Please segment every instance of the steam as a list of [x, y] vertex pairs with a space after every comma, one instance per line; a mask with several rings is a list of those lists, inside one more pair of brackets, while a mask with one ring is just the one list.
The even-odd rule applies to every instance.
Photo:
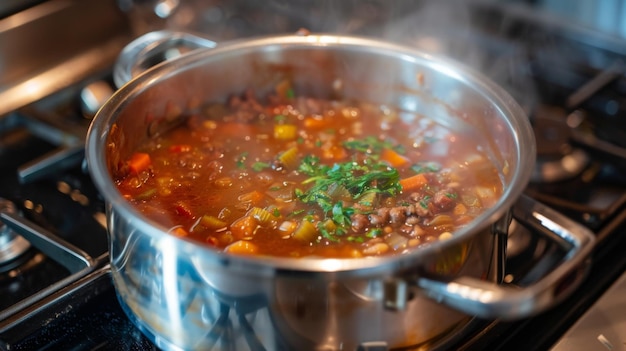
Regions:
[[195, 31], [219, 42], [233, 39], [265, 35], [293, 33], [303, 27], [314, 33], [346, 34], [373, 37], [403, 44], [440, 56], [445, 56], [470, 67], [488, 77], [506, 90], [528, 111], [537, 101], [534, 83], [528, 72], [529, 62], [524, 48], [505, 39], [509, 23], [495, 12], [487, 16], [481, 11], [495, 1], [438, 0], [434, 1], [396, 0], [392, 1], [380, 0], [272, 0], [266, 1], [244, 0], [215, 1], [197, 0], [182, 0], [176, 11], [166, 22], [167, 28]]

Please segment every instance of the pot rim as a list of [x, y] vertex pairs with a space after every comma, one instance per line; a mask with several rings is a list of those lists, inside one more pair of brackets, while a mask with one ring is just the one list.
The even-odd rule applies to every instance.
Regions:
[[[447, 247], [458, 244], [479, 233], [505, 215], [517, 200], [530, 179], [535, 161], [536, 149], [534, 135], [526, 114], [514, 99], [501, 87], [482, 74], [458, 62], [445, 57], [438, 56], [403, 45], [372, 38], [327, 34], [311, 34], [304, 36], [291, 35], [248, 38], [220, 44], [214, 49], [199, 49], [158, 65], [134, 78], [115, 92], [94, 117], [87, 134], [85, 152], [88, 169], [95, 184], [108, 204], [107, 210], [114, 208], [116, 213], [128, 219], [142, 231], [159, 240], [165, 239], [166, 243], [173, 240], [190, 252], [199, 252], [226, 265], [238, 265], [249, 268], [288, 271], [336, 273], [351, 271], [374, 272], [388, 271], [389, 267], [397, 269], [412, 267], [427, 257], [431, 257]], [[183, 71], [219, 60], [221, 56], [259, 50], [287, 50], [291, 48], [310, 48], [314, 47], [335, 48], [375, 49], [388, 55], [399, 55], [404, 60], [420, 63], [473, 87], [503, 116], [512, 132], [517, 151], [515, 163], [519, 165], [496, 205], [473, 220], [472, 224], [458, 230], [451, 239], [432, 243], [404, 254], [386, 256], [342, 259], [305, 257], [301, 258], [232, 255], [212, 249], [189, 239], [177, 237], [168, 233], [168, 229], [142, 216], [118, 191], [109, 173], [104, 156], [106, 143], [110, 128], [129, 99], [140, 94], [149, 87]]]

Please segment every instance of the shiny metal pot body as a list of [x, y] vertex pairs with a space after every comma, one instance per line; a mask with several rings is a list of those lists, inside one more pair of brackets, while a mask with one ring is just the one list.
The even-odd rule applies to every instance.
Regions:
[[[533, 133], [521, 108], [502, 90], [483, 77], [456, 64], [404, 47], [369, 39], [321, 35], [262, 38], [222, 44], [211, 50], [199, 49], [146, 71], [132, 80], [113, 95], [94, 119], [87, 141], [87, 159], [91, 176], [106, 199], [112, 275], [122, 306], [134, 322], [162, 349], [268, 350], [354, 350], [361, 346], [384, 345], [389, 348], [424, 344], [442, 338], [467, 324], [471, 316], [515, 318], [541, 311], [559, 297], [553, 286], [584, 259], [593, 241], [589, 233], [550, 211], [549, 225], [536, 221], [560, 238], [571, 251], [564, 263], [544, 280], [520, 292], [498, 285], [497, 260], [503, 256], [501, 243], [513, 208], [530, 210], [520, 215], [530, 217], [540, 205], [520, 195], [531, 175], [535, 152]], [[121, 160], [126, 159], [138, 144], [173, 125], [208, 101], [224, 101], [228, 95], [253, 88], [262, 96], [284, 78], [291, 79], [298, 94], [329, 98], [353, 98], [401, 108], [403, 118], [427, 117], [478, 140], [500, 170], [505, 192], [497, 204], [446, 242], [438, 242], [405, 255], [380, 258], [346, 259], [298, 259], [230, 256], [171, 235], [164, 228], [140, 215], [118, 192], [111, 177]], [[154, 49], [154, 36], [122, 54], [121, 61], [128, 63], [127, 56]]]

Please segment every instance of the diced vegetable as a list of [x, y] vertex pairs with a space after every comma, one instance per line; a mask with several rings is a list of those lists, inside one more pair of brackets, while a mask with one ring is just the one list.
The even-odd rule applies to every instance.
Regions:
[[230, 226], [230, 230], [234, 237], [240, 239], [252, 236], [258, 227], [257, 221], [254, 217], [250, 216], [245, 216], [240, 218], [233, 222]]
[[336, 201], [348, 201], [352, 199], [352, 195], [344, 185], [339, 183], [333, 183], [328, 186], [327, 193], [330, 198]]
[[312, 223], [306, 220], [302, 220], [292, 235], [291, 237], [301, 241], [310, 242], [314, 241], [318, 235], [316, 226]]
[[239, 240], [227, 246], [224, 250], [225, 252], [233, 254], [243, 254], [241, 255], [250, 254], [254, 254], [258, 252], [258, 246], [247, 240]]
[[190, 207], [187, 203], [180, 201], [179, 201], [174, 204], [174, 212], [179, 216], [184, 218], [191, 219], [194, 217], [192, 211]]
[[287, 169], [294, 169], [298, 167], [298, 148], [295, 146], [288, 149], [282, 153], [278, 156], [278, 161], [282, 163]]
[[274, 220], [272, 213], [262, 208], [257, 207], [253, 207], [248, 213], [248, 216], [250, 216], [256, 219], [259, 225], [263, 226], [267, 226], [273, 224]]
[[285, 221], [281, 223], [278, 228], [279, 231], [286, 235], [290, 235], [296, 229], [297, 225], [298, 224], [294, 221]]
[[346, 158], [348, 155], [346, 151], [343, 147], [336, 145], [333, 144], [322, 148], [323, 156], [325, 159], [334, 160], [340, 160]]
[[385, 148], [381, 153], [381, 158], [382, 160], [387, 162], [393, 167], [403, 167], [409, 164], [409, 160], [408, 158], [389, 148]]
[[398, 233], [394, 232], [389, 235], [389, 236], [386, 240], [387, 244], [392, 248], [395, 250], [398, 250], [406, 248], [408, 244], [408, 238]]
[[358, 203], [363, 206], [370, 209], [376, 206], [377, 204], [377, 193], [373, 191], [369, 191], [371, 192], [367, 192], [358, 198]]
[[203, 226], [208, 229], [218, 230], [219, 229], [226, 228], [227, 224], [226, 222], [216, 217], [208, 215], [203, 215], [205, 216], [202, 216], [199, 223]]
[[308, 129], [312, 129], [316, 130], [328, 128], [331, 125], [332, 121], [330, 118], [316, 117], [309, 117], [304, 120], [304, 127]]
[[464, 204], [460, 203], [456, 204], [453, 210], [453, 214], [458, 216], [460, 215], [465, 215], [463, 214], [467, 213], [467, 208]]
[[424, 174], [422, 173], [402, 179], [399, 182], [401, 187], [404, 192], [412, 191], [421, 188], [427, 184], [428, 184], [428, 180]]
[[441, 215], [436, 215], [432, 220], [427, 223], [431, 226], [437, 227], [446, 226], [452, 225], [453, 221], [451, 217], [451, 216], [444, 214], [439, 214]]
[[136, 196], [135, 197], [136, 200], [145, 200], [149, 199], [154, 196], [157, 192], [156, 188], [151, 188], [141, 193]]
[[128, 161], [128, 166], [131, 173], [137, 174], [147, 169], [151, 164], [151, 159], [149, 153], [135, 152]]
[[287, 124], [278, 124], [274, 126], [274, 138], [280, 140], [292, 140], [296, 139], [297, 135], [297, 128], [295, 125]]
[[188, 236], [189, 234], [185, 229], [179, 226], [171, 229], [170, 232], [171, 233], [176, 236], [183, 237]]

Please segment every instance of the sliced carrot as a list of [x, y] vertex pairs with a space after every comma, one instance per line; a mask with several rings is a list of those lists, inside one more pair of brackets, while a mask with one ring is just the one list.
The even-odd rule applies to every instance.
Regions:
[[394, 150], [392, 149], [386, 148], [382, 151], [381, 155], [381, 159], [386, 162], [393, 167], [401, 167], [409, 163], [409, 159], [403, 155], [400, 154]]
[[402, 179], [399, 182], [401, 186], [403, 191], [409, 191], [417, 189], [422, 187], [428, 183], [426, 176], [422, 173], [406, 178]]
[[145, 170], [151, 165], [151, 160], [149, 154], [145, 153], [141, 153], [137, 152], [138, 153], [134, 153], [128, 161], [129, 171], [136, 174]]

